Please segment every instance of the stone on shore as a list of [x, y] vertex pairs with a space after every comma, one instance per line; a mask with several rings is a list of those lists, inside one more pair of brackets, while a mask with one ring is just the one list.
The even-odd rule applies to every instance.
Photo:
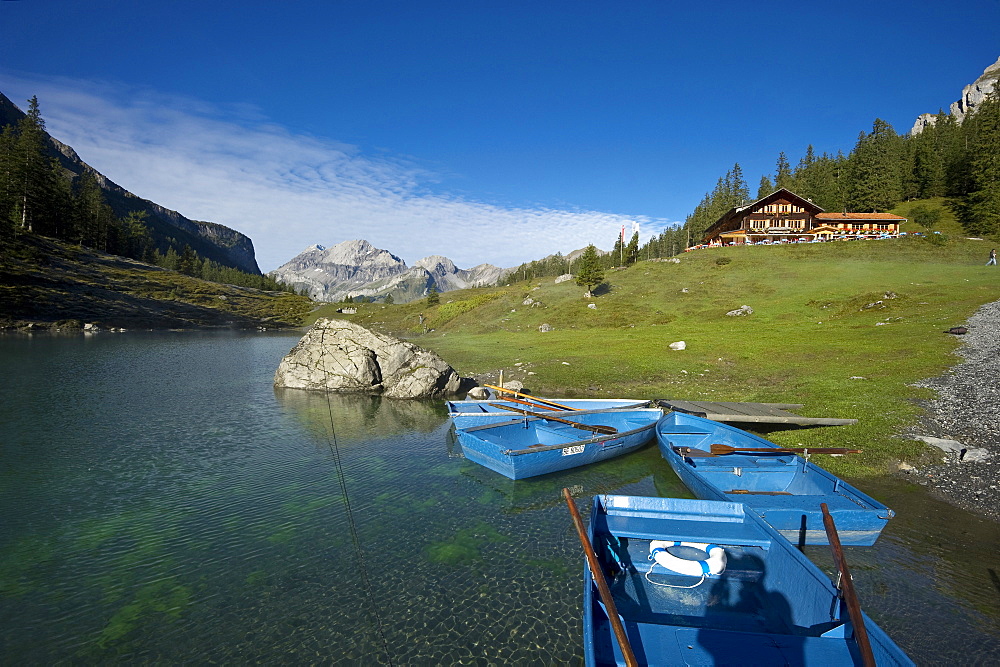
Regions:
[[726, 316], [734, 317], [747, 316], [752, 315], [754, 311], [750, 306], [746, 305], [741, 305], [740, 308], [727, 312]]
[[280, 387], [339, 392], [371, 393], [393, 398], [411, 398], [434, 397], [458, 393], [464, 383], [456, 371], [435, 353], [387, 335], [374, 332], [348, 321], [336, 319], [320, 319], [281, 361], [274, 377], [274, 385]]

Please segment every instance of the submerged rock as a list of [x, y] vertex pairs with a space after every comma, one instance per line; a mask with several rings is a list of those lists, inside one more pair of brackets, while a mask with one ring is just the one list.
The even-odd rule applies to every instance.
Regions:
[[379, 393], [392, 398], [435, 397], [459, 392], [463, 385], [462, 379], [455, 370], [435, 353], [387, 335], [374, 332], [348, 321], [333, 319], [320, 319], [281, 361], [274, 377], [274, 385], [280, 387], [339, 392]]

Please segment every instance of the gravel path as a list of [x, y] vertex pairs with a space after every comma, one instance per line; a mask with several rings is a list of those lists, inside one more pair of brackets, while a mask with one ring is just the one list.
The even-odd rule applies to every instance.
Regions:
[[[965, 360], [940, 377], [923, 381], [917, 385], [935, 390], [938, 397], [926, 404], [927, 413], [907, 435], [950, 450], [944, 463], [909, 470], [908, 474], [957, 505], [1000, 521], [1000, 383], [1000, 300], [983, 306], [968, 320], [958, 353]], [[934, 438], [945, 442], [933, 443]]]

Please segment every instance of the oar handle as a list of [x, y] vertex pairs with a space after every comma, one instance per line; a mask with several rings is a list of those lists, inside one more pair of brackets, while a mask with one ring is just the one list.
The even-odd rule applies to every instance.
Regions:
[[720, 454], [739, 453], [792, 453], [827, 454], [846, 454], [863, 453], [860, 449], [809, 447], [746, 447], [742, 448], [721, 444], [712, 444], [710, 447], [711, 453], [718, 455]]
[[563, 494], [588, 563], [591, 574], [597, 586], [599, 594], [606, 609], [617, 641], [620, 647], [626, 663], [629, 667], [637, 667], [638, 663], [633, 653], [624, 627], [620, 619], [611, 593], [593, 547], [587, 534], [581, 517], [574, 501], [568, 489], [563, 487]]
[[614, 435], [618, 432], [616, 428], [610, 426], [585, 424], [553, 416], [549, 413], [539, 413], [521, 409], [496, 403], [490, 403], [491, 406], [529, 416], [538, 418], [567, 424], [579, 429], [588, 431], [604, 435]]
[[482, 385], [484, 386], [497, 391], [506, 393], [523, 398], [527, 398], [536, 401], [565, 410], [572, 411], [577, 409], [563, 405], [547, 399], [540, 398], [501, 387], [487, 384]]
[[865, 667], [877, 667], [873, 654], [858, 599], [834, 521], [826, 503], [821, 503], [820, 507], [823, 514], [823, 522], [834, 557], [837, 568], [840, 573], [841, 589], [848, 613], [854, 629], [855, 638]]
[[544, 403], [537, 402], [520, 399], [512, 397], [503, 397], [502, 400], [539, 409], [548, 410], [553, 410], [554, 406], [551, 406]]

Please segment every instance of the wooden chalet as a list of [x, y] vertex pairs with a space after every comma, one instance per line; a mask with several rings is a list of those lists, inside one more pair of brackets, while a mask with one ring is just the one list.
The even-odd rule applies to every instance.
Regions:
[[702, 243], [709, 245], [729, 245], [832, 240], [842, 238], [875, 238], [881, 236], [896, 236], [899, 232], [899, 226], [907, 219], [887, 213], [828, 213], [808, 199], [803, 198], [786, 189], [782, 188], [754, 202], [730, 209], [706, 230]]
[[902, 223], [906, 222], [907, 218], [888, 213], [828, 213], [824, 212], [816, 215], [816, 219], [822, 226], [836, 229], [835, 236], [842, 236], [851, 237], [894, 236], [898, 235]]

